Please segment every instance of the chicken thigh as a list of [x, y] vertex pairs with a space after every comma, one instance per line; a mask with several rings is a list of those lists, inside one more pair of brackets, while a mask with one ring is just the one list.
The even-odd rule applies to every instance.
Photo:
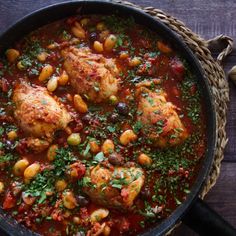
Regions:
[[142, 128], [142, 132], [145, 136], [149, 138], [153, 145], [162, 148], [177, 145], [184, 141], [188, 137], [188, 133], [186, 129], [182, 123], [176, 111], [177, 108], [170, 102], [167, 102], [166, 98], [167, 96], [162, 90], [153, 92], [145, 87], [139, 87], [137, 91], [138, 102], [137, 121], [141, 123]]
[[88, 178], [91, 180], [91, 186], [87, 187], [84, 187], [84, 192], [88, 194], [92, 201], [105, 206], [112, 208], [121, 208], [124, 210], [132, 206], [135, 199], [138, 195], [144, 183], [144, 179], [145, 179], [143, 171], [141, 168], [131, 167], [132, 168], [120, 167], [116, 167], [112, 170], [107, 168], [100, 165], [96, 165], [98, 166], [94, 167], [87, 171], [86, 176]]
[[[32, 138], [36, 138], [34, 139], [37, 140], [41, 139], [50, 142], [55, 131], [66, 128], [71, 119], [70, 115], [63, 106], [50, 95], [45, 88], [38, 86], [33, 87], [27, 84], [18, 84], [14, 90], [13, 98], [16, 108], [14, 114], [15, 118], [19, 125], [26, 135], [30, 137], [30, 141], [32, 144]], [[36, 145], [38, 149], [40, 145]]]
[[98, 103], [104, 101], [112, 95], [116, 95], [118, 91], [119, 85], [119, 81], [116, 77], [118, 72], [114, 59], [106, 59], [103, 55], [97, 54], [92, 53], [89, 48], [80, 48], [70, 47], [61, 52], [65, 60], [64, 67], [70, 78], [70, 81], [72, 85], [79, 94], [84, 96], [93, 102]]

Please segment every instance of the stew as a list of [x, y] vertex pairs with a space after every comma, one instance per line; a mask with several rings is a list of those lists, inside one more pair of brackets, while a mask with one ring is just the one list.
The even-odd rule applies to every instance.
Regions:
[[89, 236], [102, 235], [136, 235], [155, 223], [160, 222], [171, 214], [186, 198], [196, 177], [205, 152], [206, 142], [205, 117], [203, 113], [204, 103], [201, 92], [191, 68], [175, 47], [164, 40], [156, 33], [134, 22], [132, 18], [123, 18], [113, 15], [90, 15], [71, 17], [45, 26], [29, 34], [6, 51], [0, 62], [0, 201], [2, 208], [13, 216], [16, 220], [37, 233], [54, 236], [63, 235]]

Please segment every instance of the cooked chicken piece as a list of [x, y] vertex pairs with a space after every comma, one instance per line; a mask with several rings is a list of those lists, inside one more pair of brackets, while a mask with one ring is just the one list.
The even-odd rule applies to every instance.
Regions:
[[20, 140], [19, 145], [22, 141], [26, 145], [28, 152], [29, 150], [35, 153], [39, 153], [45, 150], [49, 147], [50, 143], [49, 141], [37, 138], [30, 137], [26, 137], [28, 138], [22, 139]]
[[80, 48], [70, 47], [61, 52], [64, 58], [65, 58], [64, 67], [70, 78], [70, 82], [79, 94], [84, 96], [96, 103], [102, 102], [108, 98], [112, 95], [116, 95], [119, 87], [119, 81], [116, 77], [118, 70], [115, 63], [114, 59], [106, 59], [103, 55], [97, 54], [92, 53], [89, 48]]
[[21, 128], [28, 136], [36, 138], [41, 138], [47, 140], [51, 140], [53, 135], [56, 130], [64, 129], [70, 121], [71, 117], [62, 104], [61, 104], [52, 97], [50, 95], [45, 88], [38, 86], [33, 87], [27, 84], [20, 84], [15, 88], [13, 96], [13, 101], [15, 102], [16, 108], [14, 115], [19, 124]]
[[168, 96], [162, 91], [154, 92], [144, 87], [139, 87], [136, 92], [138, 98], [138, 102], [137, 121], [141, 122], [142, 129], [142, 133], [149, 138], [153, 145], [162, 148], [177, 145], [184, 141], [188, 137], [188, 133], [186, 129], [182, 123], [176, 111], [177, 108], [171, 102], [167, 102], [166, 97]]
[[117, 209], [121, 208], [124, 210], [132, 206], [135, 199], [139, 193], [144, 183], [144, 178], [145, 180], [144, 174], [142, 169], [134, 167], [129, 168], [121, 167], [116, 167], [112, 170], [107, 168], [100, 165], [96, 165], [98, 166], [94, 167], [87, 171], [86, 175], [91, 181], [91, 186], [83, 188], [84, 192], [88, 194], [92, 201], [110, 208], [117, 208]]

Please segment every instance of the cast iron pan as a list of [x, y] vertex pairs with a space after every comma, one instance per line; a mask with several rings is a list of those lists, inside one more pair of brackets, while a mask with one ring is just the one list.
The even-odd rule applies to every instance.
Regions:
[[[76, 1], [57, 4], [44, 8], [29, 15], [20, 20], [12, 26], [4, 33], [0, 37], [0, 52], [3, 54], [6, 48], [25, 35], [41, 26], [49, 23], [76, 14], [117, 14], [123, 16], [131, 16], [135, 19], [137, 23], [141, 24], [157, 32], [175, 48], [188, 62], [191, 66], [193, 72], [196, 76], [204, 97], [205, 103], [205, 113], [207, 116], [207, 147], [206, 154], [197, 178], [186, 201], [181, 204], [169, 217], [146, 231], [143, 236], [161, 235], [168, 231], [174, 225], [181, 220], [201, 235], [236, 236], [236, 230], [206, 205], [203, 201], [198, 198], [198, 194], [208, 174], [213, 161], [216, 141], [216, 117], [213, 100], [207, 80], [205, 79], [200, 65], [197, 59], [183, 41], [169, 28], [160, 22], [148, 15], [136, 9], [108, 1], [103, 1], [95, 0], [93, 1]], [[21, 236], [30, 236], [37, 235], [19, 224], [0, 209], [0, 228], [2, 232], [0, 235]]]

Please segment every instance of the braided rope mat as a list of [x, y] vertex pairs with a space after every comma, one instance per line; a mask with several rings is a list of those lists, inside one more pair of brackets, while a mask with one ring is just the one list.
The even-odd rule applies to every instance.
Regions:
[[[142, 7], [126, 1], [118, 0], [112, 0], [115, 2], [127, 5], [143, 11], [149, 14], [166, 25], [178, 34], [189, 47], [198, 58], [207, 78], [211, 86], [213, 96], [215, 103], [217, 122], [216, 126], [217, 128], [217, 142], [216, 146], [214, 162], [211, 169], [210, 173], [204, 185], [199, 197], [203, 198], [210, 189], [215, 185], [216, 181], [219, 176], [220, 172], [221, 162], [224, 156], [224, 150], [226, 145], [228, 141], [226, 134], [225, 128], [226, 124], [226, 118], [227, 104], [229, 101], [229, 90], [228, 83], [225, 77], [225, 74], [222, 67], [222, 62], [226, 56], [230, 54], [232, 50], [233, 46], [233, 41], [230, 37], [222, 35], [216, 37], [216, 38], [206, 41], [186, 27], [184, 23], [169, 15], [160, 10], [153, 7]], [[218, 56], [216, 60], [214, 60], [208, 47], [213, 43], [221, 41], [226, 41], [227, 46]], [[168, 234], [173, 230], [172, 229]]]

